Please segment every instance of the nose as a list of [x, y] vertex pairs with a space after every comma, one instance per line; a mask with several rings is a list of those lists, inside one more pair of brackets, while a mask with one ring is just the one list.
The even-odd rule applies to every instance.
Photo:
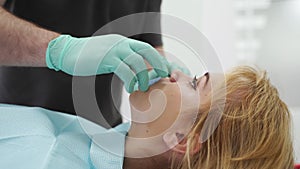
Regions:
[[192, 78], [180, 71], [173, 71], [171, 74], [170, 78], [170, 82], [174, 82], [187, 81], [187, 80], [190, 81], [192, 80]]

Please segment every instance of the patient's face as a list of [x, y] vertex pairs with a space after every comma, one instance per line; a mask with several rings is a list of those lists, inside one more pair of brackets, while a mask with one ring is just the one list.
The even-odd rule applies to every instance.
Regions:
[[196, 116], [198, 112], [200, 105], [205, 102], [209, 100], [209, 94], [211, 90], [211, 82], [210, 84], [211, 75], [207, 74], [197, 79], [197, 87], [195, 91], [191, 84], [192, 78], [182, 73], [178, 71], [172, 73], [171, 77], [162, 79], [158, 82], [150, 87], [147, 92], [136, 91], [130, 95], [130, 101], [132, 113], [132, 121], [138, 123], [144, 123], [155, 129], [156, 133], [152, 133], [155, 135], [163, 132], [172, 127], [179, 128], [190, 128], [186, 126], [192, 126], [193, 120]]

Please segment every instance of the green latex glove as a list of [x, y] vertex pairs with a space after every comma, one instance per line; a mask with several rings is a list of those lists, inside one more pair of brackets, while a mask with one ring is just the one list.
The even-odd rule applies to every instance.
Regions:
[[129, 93], [133, 92], [134, 84], [138, 82], [140, 90], [144, 91], [148, 90], [148, 85], [149, 79], [146, 64], [144, 63], [144, 59], [148, 61], [154, 69], [157, 75], [161, 77], [168, 77], [169, 71], [166, 65], [167, 62], [153, 47], [146, 43], [124, 37], [124, 36], [112, 34], [110, 35], [99, 36], [84, 38], [76, 38], [69, 35], [61, 35], [49, 43], [46, 54], [46, 63], [49, 68], [58, 71], [60, 70], [71, 75], [78, 76], [88, 76], [101, 74], [114, 73], [123, 81], [126, 89]]
[[[191, 74], [190, 72], [187, 68], [180, 66], [173, 62], [174, 63], [165, 62], [165, 66], [166, 64], [168, 68], [168, 70], [170, 73], [170, 75], [173, 71], [177, 70], [182, 72], [190, 76]], [[149, 80], [156, 79], [160, 77], [160, 75], [159, 77], [155, 70], [152, 70], [148, 72]], [[139, 89], [138, 83], [137, 82], [134, 87], [134, 91], [140, 90]]]
[[[170, 63], [165, 60], [164, 63], [167, 67], [168, 68], [169, 76], [173, 71], [177, 70], [183, 72], [185, 74], [190, 76], [191, 74], [189, 70], [190, 69], [188, 69], [185, 67], [180, 66], [174, 62]], [[151, 70], [150, 72], [149, 70], [148, 77], [149, 75], [149, 79], [154, 79], [160, 77], [156, 72], [155, 70]]]
[[165, 65], [167, 65], [169, 73], [171, 73], [176, 70], [178, 70], [184, 73], [185, 74], [190, 76], [191, 74], [189, 70], [190, 69], [185, 68], [187, 67], [180, 66], [174, 62], [170, 63], [169, 62], [165, 62]]

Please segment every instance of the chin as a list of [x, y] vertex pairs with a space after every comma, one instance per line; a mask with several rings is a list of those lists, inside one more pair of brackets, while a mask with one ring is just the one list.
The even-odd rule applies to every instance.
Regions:
[[148, 90], [147, 92], [137, 91], [133, 92], [135, 93], [130, 94], [129, 99], [131, 109], [133, 106], [136, 109], [140, 109], [138, 110], [145, 109], [145, 106], [148, 105], [148, 97], [147, 93], [150, 91]]
[[[150, 95], [153, 100], [162, 100], [160, 99], [170, 100], [174, 99], [177, 95], [179, 96], [179, 94], [177, 94], [179, 92], [178, 87], [176, 83], [171, 83], [168, 78], [163, 78], [165, 79], [162, 79], [156, 83], [150, 86], [148, 90], [146, 92], [138, 91], [140, 90], [133, 92], [129, 97], [129, 101], [132, 108], [133, 105], [136, 109], [143, 110], [149, 108], [150, 104]], [[159, 103], [154, 103], [157, 104]]]

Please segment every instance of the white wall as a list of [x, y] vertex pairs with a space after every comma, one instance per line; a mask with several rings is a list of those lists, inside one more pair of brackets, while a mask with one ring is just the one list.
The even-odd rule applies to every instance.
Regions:
[[[217, 0], [191, 0], [185, 1], [163, 0], [162, 9], [162, 13], [173, 15], [182, 19], [188, 22], [197, 28], [206, 36], [214, 47], [219, 57], [223, 67], [226, 70], [237, 62], [235, 58], [234, 51], [234, 40], [235, 40], [233, 23], [234, 21], [232, 6], [233, 2], [232, 0], [223, 1]], [[181, 47], [177, 45], [171, 40], [165, 37], [163, 38], [164, 46], [167, 51], [175, 51], [173, 50]], [[194, 60], [185, 60], [187, 53], [182, 52], [178, 51], [180, 52], [179, 56], [177, 53], [178, 58], [182, 59], [193, 70], [200, 71], [197, 69], [197, 65], [194, 65]], [[191, 72], [196, 74], [200, 72], [198, 72]], [[183, 56], [180, 56], [181, 53]]]
[[291, 107], [300, 107], [300, 75], [299, 77], [300, 71], [299, 69], [300, 65], [300, 46], [299, 48], [300, 40], [300, 1], [298, 0], [296, 1], [290, 1], [273, 3], [270, 7], [265, 13], [267, 17], [267, 21], [266, 28], [258, 32], [258, 34], [261, 39], [261, 48], [258, 54], [257, 63], [262, 67], [268, 70], [272, 80], [278, 88], [283, 98], [288, 104]]

